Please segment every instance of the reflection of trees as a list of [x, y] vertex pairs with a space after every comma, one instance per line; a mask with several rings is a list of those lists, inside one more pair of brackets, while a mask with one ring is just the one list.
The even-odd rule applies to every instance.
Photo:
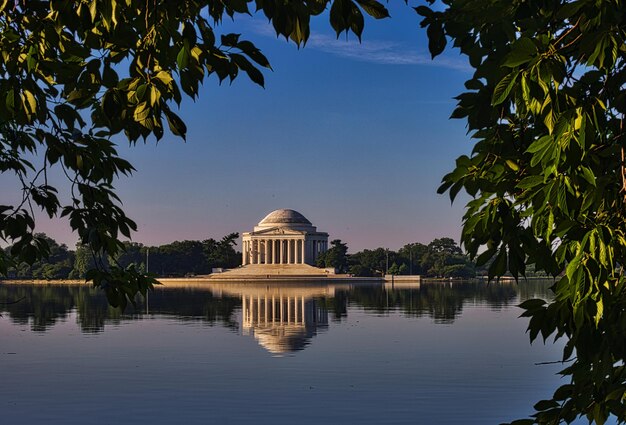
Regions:
[[[0, 306], [0, 312], [9, 316], [14, 323], [26, 325], [30, 323], [33, 331], [45, 331], [59, 320], [65, 320], [72, 311], [76, 310], [78, 323], [83, 332], [101, 332], [106, 324], [115, 324], [123, 320], [141, 319], [145, 314], [146, 308], [144, 300], [138, 298], [136, 309], [131, 306], [122, 314], [119, 309], [110, 307], [103, 292], [85, 285], [46, 285], [0, 284], [0, 299], [8, 301], [22, 299], [17, 303]], [[242, 303], [238, 298], [230, 297], [215, 298], [210, 292], [190, 289], [164, 289], [160, 288], [149, 294], [149, 315], [175, 316], [182, 320], [197, 320], [211, 324], [219, 322], [232, 329], [238, 326], [234, 317], [234, 311]]]
[[[150, 315], [176, 316], [179, 320], [190, 321], [201, 321], [211, 324], [219, 322], [230, 328], [237, 328], [238, 324], [234, 317], [235, 309], [241, 306], [240, 298], [226, 296], [216, 297], [211, 292], [192, 288], [174, 288], [168, 289], [158, 288], [153, 292], [149, 293], [148, 300], [148, 310]], [[145, 300], [138, 300], [135, 315], [142, 315], [146, 310]]]
[[[529, 281], [518, 284], [511, 282], [429, 282], [424, 282], [419, 287], [408, 289], [385, 288], [381, 286], [363, 287], [356, 287], [350, 291], [342, 290], [336, 291], [334, 299], [327, 300], [328, 310], [333, 311], [336, 319], [344, 316], [349, 304], [353, 304], [363, 308], [367, 311], [383, 314], [391, 310], [399, 310], [412, 317], [430, 317], [439, 323], [451, 323], [461, 314], [464, 306], [468, 304], [485, 304], [494, 309], [502, 308], [530, 297], [549, 298], [550, 294], [546, 281]], [[518, 301], [518, 292], [520, 297]]]
[[32, 331], [44, 331], [59, 320], [64, 320], [74, 304], [74, 297], [69, 287], [61, 287], [41, 286], [37, 287], [30, 285], [0, 285], [0, 300], [8, 300], [6, 301], [20, 300], [19, 302], [12, 304], [1, 306], [3, 314], [7, 312], [12, 321], [18, 324], [26, 324], [31, 323]]
[[[216, 296], [212, 292], [195, 288], [157, 288], [149, 294], [147, 306], [143, 299], [137, 299], [137, 307], [130, 306], [123, 314], [117, 309], [110, 307], [101, 291], [86, 285], [46, 285], [0, 284], [0, 300], [6, 302], [21, 299], [19, 303], [0, 305], [0, 313], [7, 315], [17, 324], [30, 324], [33, 331], [45, 331], [59, 320], [65, 320], [72, 311], [77, 311], [77, 322], [83, 332], [101, 332], [106, 324], [114, 324], [124, 320], [139, 320], [147, 314], [152, 315], [171, 316], [183, 321], [198, 321], [209, 324], [219, 323], [233, 329], [239, 328], [234, 313], [241, 305], [240, 296]], [[332, 315], [333, 320], [338, 321], [347, 316], [348, 306], [355, 305], [373, 313], [384, 314], [391, 310], [399, 310], [411, 317], [430, 317], [439, 323], [451, 323], [461, 314], [464, 307], [469, 304], [484, 304], [496, 310], [529, 298], [551, 298], [551, 281], [524, 281], [518, 285], [513, 282], [424, 282], [418, 287], [409, 289], [387, 288], [381, 285], [357, 286], [351, 289], [336, 289], [333, 297], [317, 299]]]

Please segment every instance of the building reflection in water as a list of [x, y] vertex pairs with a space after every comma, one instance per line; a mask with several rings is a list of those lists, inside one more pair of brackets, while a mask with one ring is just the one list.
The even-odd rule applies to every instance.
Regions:
[[0, 300], [22, 300], [17, 303], [0, 305], [0, 315], [8, 317], [16, 325], [30, 325], [34, 332], [48, 332], [58, 321], [65, 321], [74, 311], [82, 333], [102, 333], [107, 324], [119, 325], [128, 320], [141, 320], [148, 317], [173, 318], [182, 322], [201, 322], [209, 325], [220, 324], [248, 337], [254, 337], [262, 347], [276, 355], [299, 351], [307, 347], [317, 334], [328, 329], [329, 314], [333, 320], [343, 320], [350, 309], [358, 308], [368, 313], [379, 315], [396, 311], [413, 318], [428, 317], [436, 323], [451, 324], [462, 314], [465, 305], [487, 305], [494, 309], [504, 308], [510, 304], [533, 298], [550, 299], [553, 295], [549, 289], [553, 281], [529, 281], [519, 285], [505, 281], [488, 283], [482, 282], [408, 282], [398, 279], [392, 283], [361, 282], [357, 283], [295, 282], [267, 281], [263, 283], [241, 282], [167, 281], [150, 294], [148, 311], [144, 300], [136, 299], [136, 308], [129, 307], [125, 313], [111, 307], [102, 292], [85, 285], [52, 285], [0, 283]]
[[251, 288], [247, 291], [241, 291], [242, 307], [242, 334], [254, 336], [261, 346], [273, 354], [279, 355], [302, 350], [309, 344], [311, 339], [319, 332], [328, 329], [328, 312], [325, 306], [313, 297], [327, 295], [309, 288], [274, 288], [267, 286], [264, 291]]

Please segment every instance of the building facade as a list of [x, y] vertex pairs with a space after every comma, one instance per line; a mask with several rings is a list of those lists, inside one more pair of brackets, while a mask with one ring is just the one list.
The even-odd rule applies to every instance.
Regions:
[[301, 264], [315, 265], [316, 258], [328, 249], [328, 233], [318, 232], [315, 226], [299, 212], [289, 209], [279, 209], [270, 213], [254, 227], [254, 231], [242, 233], [242, 252], [243, 258], [242, 265], [257, 264], [273, 265], [278, 264], [284, 265]]

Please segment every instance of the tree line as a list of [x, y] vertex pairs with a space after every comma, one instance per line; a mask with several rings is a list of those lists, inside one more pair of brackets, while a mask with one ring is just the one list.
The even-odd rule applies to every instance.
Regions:
[[390, 250], [382, 247], [372, 250], [367, 249], [351, 254], [347, 253], [348, 249], [347, 244], [338, 239], [331, 241], [329, 249], [317, 258], [317, 267], [333, 267], [340, 273], [348, 273], [360, 277], [368, 277], [386, 274], [401, 275], [420, 275], [430, 277], [449, 277], [470, 278], [476, 276], [477, 270], [474, 264], [453, 239], [444, 237], [435, 239], [427, 245], [420, 243], [413, 243], [407, 244], [397, 251]]
[[[407, 244], [397, 251], [384, 248], [366, 249], [349, 255], [347, 244], [338, 239], [331, 241], [329, 250], [319, 256], [316, 265], [320, 267], [333, 267], [340, 273], [348, 273], [358, 277], [380, 276], [384, 274], [405, 275], [417, 274], [429, 277], [449, 277], [470, 278], [481, 272], [462, 250], [452, 238], [438, 238], [428, 244], [416, 243]], [[235, 249], [239, 233], [231, 233], [218, 240], [213, 239], [176, 241], [168, 244], [157, 246], [148, 246], [140, 243], [127, 241], [123, 242], [124, 250], [113, 257], [106, 257], [104, 266], [114, 266], [126, 269], [133, 266], [140, 273], [148, 272], [161, 277], [179, 277], [208, 274], [215, 268], [234, 268], [241, 265], [241, 253]], [[77, 244], [76, 249], [72, 250], [44, 234], [37, 235], [46, 240], [50, 248], [48, 256], [30, 265], [23, 263], [9, 270], [8, 277], [20, 279], [84, 279], [88, 270], [96, 266], [96, 261], [101, 261], [101, 257], [93, 254], [87, 246]], [[7, 247], [4, 252], [9, 253], [12, 247]]]
[[[239, 233], [231, 233], [218, 240], [211, 238], [202, 241], [196, 240], [177, 241], [159, 246], [147, 246], [140, 243], [127, 241], [123, 242], [124, 249], [113, 256], [104, 257], [96, 255], [85, 245], [77, 244], [76, 250], [70, 250], [65, 244], [61, 244], [44, 234], [38, 234], [38, 237], [45, 239], [49, 247], [48, 255], [30, 265], [24, 262], [8, 270], [7, 277], [19, 279], [84, 279], [88, 271], [96, 266], [96, 262], [104, 262], [98, 266], [127, 268], [132, 267], [142, 273], [148, 272], [161, 277], [178, 277], [211, 273], [213, 268], [233, 268], [241, 265], [241, 253], [235, 250], [236, 241], [239, 237]], [[5, 253], [10, 254], [11, 246], [4, 249]]]

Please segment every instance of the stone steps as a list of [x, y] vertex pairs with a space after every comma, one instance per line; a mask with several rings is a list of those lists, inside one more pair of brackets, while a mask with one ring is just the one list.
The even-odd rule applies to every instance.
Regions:
[[325, 269], [319, 268], [304, 264], [298, 264], [286, 265], [282, 264], [270, 265], [258, 265], [252, 264], [223, 272], [211, 274], [210, 277], [220, 279], [245, 277], [252, 276], [260, 278], [301, 277], [309, 277], [313, 276], [320, 277], [325, 277], [333, 274]]

